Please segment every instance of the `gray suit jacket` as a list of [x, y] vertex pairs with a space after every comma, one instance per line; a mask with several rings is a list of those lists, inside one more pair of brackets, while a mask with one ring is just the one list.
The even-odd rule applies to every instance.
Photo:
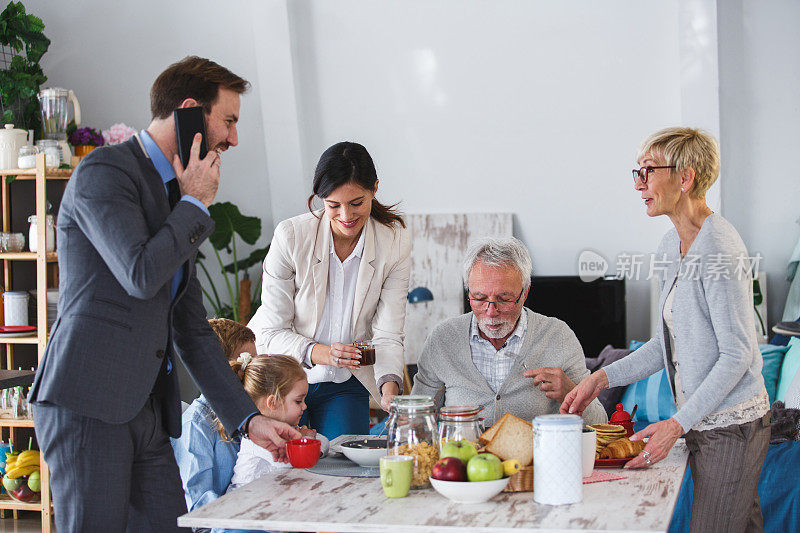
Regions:
[[[79, 165], [66, 187], [58, 218], [57, 230], [60, 278], [58, 317], [29, 395], [30, 402], [48, 402], [115, 425], [129, 421], [141, 410], [153, 387], [164, 357], [177, 353], [231, 435], [249, 414], [257, 410], [225, 360], [218, 340], [207, 322], [194, 264], [199, 245], [213, 230], [213, 220], [194, 204], [181, 201], [171, 212], [161, 177], [135, 137], [122, 144], [93, 150]], [[175, 370], [168, 376], [164, 403], [164, 424], [170, 436], [180, 436], [181, 411], [177, 376]], [[182, 264], [187, 272], [173, 301], [171, 297], [171, 280]]]
[[[528, 319], [526, 335], [511, 371], [496, 394], [471, 359], [470, 326], [473, 314], [469, 313], [443, 321], [434, 328], [427, 339], [419, 360], [412, 393], [437, 397], [437, 405], [478, 405], [484, 408], [481, 414], [487, 428], [507, 412], [529, 421], [539, 415], [558, 413], [560, 402], [549, 398], [537, 387], [533, 386], [532, 379], [523, 376], [524, 371], [542, 367], [560, 367], [575, 384], [589, 375], [582, 348], [575, 334], [563, 321], [536, 313], [523, 307]], [[602, 405], [595, 398], [582, 415], [588, 424], [604, 423], [609, 421]]]

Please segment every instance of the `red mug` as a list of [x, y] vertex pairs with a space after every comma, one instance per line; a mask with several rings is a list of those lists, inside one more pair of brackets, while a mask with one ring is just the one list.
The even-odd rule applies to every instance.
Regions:
[[285, 445], [288, 458], [293, 467], [298, 468], [309, 468], [314, 466], [317, 462], [320, 456], [321, 447], [321, 443], [318, 439], [304, 438], [288, 440]]

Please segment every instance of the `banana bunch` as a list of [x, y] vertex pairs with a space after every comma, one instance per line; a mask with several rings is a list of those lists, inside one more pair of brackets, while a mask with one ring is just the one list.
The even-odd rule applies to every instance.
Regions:
[[8, 457], [6, 463], [6, 477], [13, 479], [28, 475], [40, 468], [40, 452], [36, 450], [27, 450], [15, 456]]

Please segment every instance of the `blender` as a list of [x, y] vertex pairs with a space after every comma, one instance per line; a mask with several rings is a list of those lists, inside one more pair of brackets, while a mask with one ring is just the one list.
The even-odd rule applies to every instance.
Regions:
[[66, 130], [68, 122], [68, 103], [72, 102], [74, 109], [74, 119], [76, 125], [80, 125], [81, 121], [80, 107], [73, 91], [61, 88], [45, 88], [37, 94], [41, 109], [44, 138], [57, 141], [61, 149], [62, 155], [61, 159], [62, 163], [70, 163], [72, 154], [71, 149], [67, 141]]

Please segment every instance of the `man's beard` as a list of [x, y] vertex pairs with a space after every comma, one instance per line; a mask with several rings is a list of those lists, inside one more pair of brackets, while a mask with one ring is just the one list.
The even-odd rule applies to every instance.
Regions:
[[[514, 330], [517, 320], [518, 319], [505, 319], [484, 317], [478, 319], [478, 326], [481, 332], [487, 337], [493, 339], [498, 339], [506, 337]], [[497, 325], [502, 323], [502, 326], [498, 329], [490, 329], [485, 326], [492, 325]]]

